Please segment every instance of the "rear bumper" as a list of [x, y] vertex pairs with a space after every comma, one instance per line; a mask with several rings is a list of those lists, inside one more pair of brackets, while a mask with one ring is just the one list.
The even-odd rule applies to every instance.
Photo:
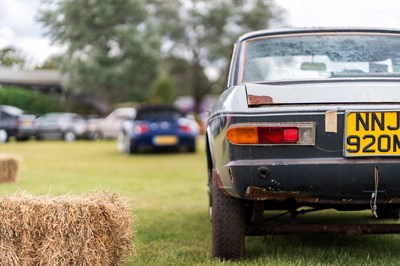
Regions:
[[31, 137], [35, 136], [35, 130], [33, 129], [26, 129], [14, 128], [12, 129], [6, 129], [7, 133], [8, 133], [9, 137], [15, 137], [19, 139], [27, 139]]
[[[389, 204], [400, 205], [400, 160], [383, 158], [365, 159], [323, 158], [321, 159], [247, 160], [241, 160], [233, 161], [225, 165], [223, 169], [224, 173], [218, 175], [222, 178], [222, 189], [232, 196], [249, 200], [263, 200], [280, 201], [295, 200], [298, 204], [309, 205], [358, 205], [369, 206], [372, 194], [377, 186], [378, 195], [377, 202], [381, 204]], [[377, 168], [378, 180], [373, 179]]]
[[35, 136], [35, 132], [36, 133], [34, 129], [19, 129], [16, 135], [17, 137], [22, 138], [29, 138]]

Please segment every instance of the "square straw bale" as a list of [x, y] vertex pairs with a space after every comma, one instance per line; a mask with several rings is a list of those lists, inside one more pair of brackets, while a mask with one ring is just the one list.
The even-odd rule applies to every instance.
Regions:
[[9, 154], [0, 154], [0, 183], [11, 182], [15, 182], [19, 167], [19, 164], [21, 160], [18, 156]]
[[134, 235], [133, 218], [127, 203], [116, 195], [99, 192], [78, 196], [69, 195], [53, 197], [49, 196], [34, 196], [25, 192], [0, 198], [0, 265], [119, 265], [125, 262], [135, 252], [133, 240]]

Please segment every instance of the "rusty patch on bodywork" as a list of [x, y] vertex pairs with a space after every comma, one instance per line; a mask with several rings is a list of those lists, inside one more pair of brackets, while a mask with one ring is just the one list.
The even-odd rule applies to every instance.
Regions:
[[216, 169], [214, 168], [213, 167], [212, 174], [213, 178], [215, 179], [217, 184], [220, 190], [221, 189], [223, 188], [223, 186], [220, 175]]
[[249, 186], [246, 191], [244, 195], [246, 199], [253, 200], [271, 200], [278, 201], [282, 202], [289, 199], [293, 199], [297, 201], [295, 202], [302, 203], [316, 203], [319, 201], [318, 198], [308, 196], [293, 192], [271, 191], [262, 188], [251, 186]]
[[273, 102], [273, 101], [272, 97], [268, 96], [265, 96], [251, 95], [250, 94], [247, 96], [248, 106], [252, 107], [261, 105], [272, 104]]

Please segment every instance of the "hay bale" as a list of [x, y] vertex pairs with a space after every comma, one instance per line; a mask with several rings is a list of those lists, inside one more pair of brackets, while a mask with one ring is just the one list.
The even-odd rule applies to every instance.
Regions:
[[17, 156], [9, 154], [0, 154], [0, 183], [11, 182], [15, 182], [19, 166], [20, 158]]
[[80, 196], [34, 196], [24, 192], [0, 198], [0, 265], [118, 265], [123, 263], [134, 253], [133, 236], [133, 219], [127, 203], [114, 194], [100, 193], [92, 193]]

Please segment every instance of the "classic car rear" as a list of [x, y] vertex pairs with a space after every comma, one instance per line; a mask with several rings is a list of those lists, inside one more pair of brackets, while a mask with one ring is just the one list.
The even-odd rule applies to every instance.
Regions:
[[236, 258], [244, 255], [244, 236], [252, 234], [250, 225], [262, 222], [263, 211], [281, 209], [293, 212], [300, 207], [307, 206], [315, 209], [358, 210], [371, 209], [373, 216], [383, 218], [399, 218], [400, 198], [400, 180], [397, 174], [400, 170], [400, 31], [379, 29], [294, 29], [255, 32], [242, 36], [236, 43], [232, 59], [227, 88], [217, 100], [207, 125], [207, 150], [210, 196], [210, 207], [213, 226], [213, 256], [224, 258]]
[[138, 108], [135, 116], [132, 120], [128, 120], [123, 123], [122, 128], [118, 136], [117, 142], [119, 151], [128, 153], [129, 154], [148, 151], [179, 151], [196, 152], [196, 140], [199, 130], [197, 123], [193, 120], [188, 118], [178, 109], [169, 105], [145, 105]]

